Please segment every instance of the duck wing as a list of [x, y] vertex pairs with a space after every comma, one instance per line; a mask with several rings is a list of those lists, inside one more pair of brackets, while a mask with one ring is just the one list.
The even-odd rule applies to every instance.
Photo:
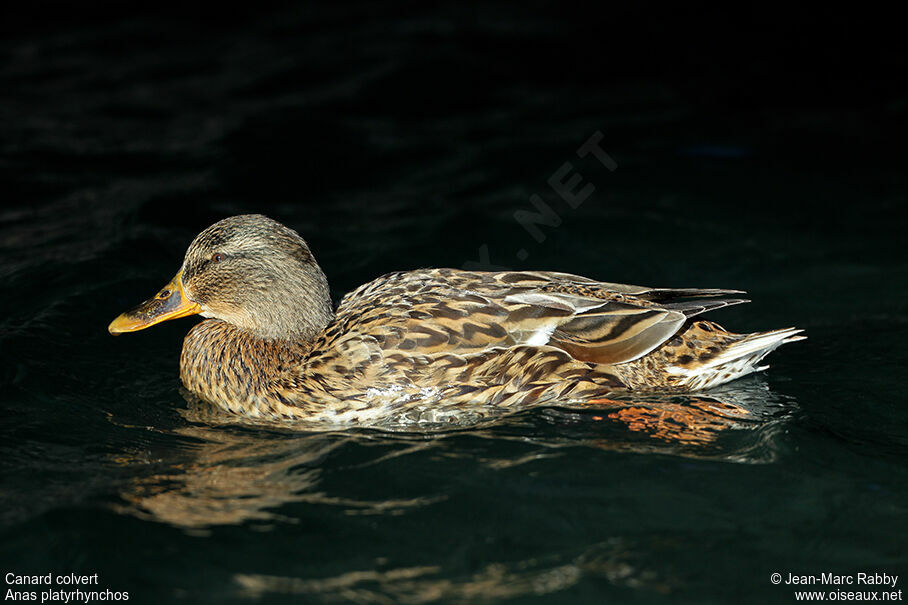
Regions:
[[496, 347], [547, 346], [562, 349], [578, 360], [604, 364], [618, 364], [635, 360], [656, 349], [677, 333], [689, 317], [714, 309], [747, 301], [739, 298], [711, 300], [678, 300], [694, 297], [710, 298], [741, 293], [737, 290], [656, 288], [601, 282], [571, 274], [548, 272], [475, 272], [450, 269], [432, 269], [389, 274], [369, 283], [345, 297], [338, 309], [338, 319], [356, 312], [355, 332], [369, 334], [384, 351], [397, 350], [423, 354], [442, 353], [469, 354]]
[[[615, 300], [562, 293], [555, 295], [542, 295], [534, 293], [510, 295], [504, 299], [506, 303], [520, 305], [509, 315], [510, 333], [524, 335], [528, 326], [536, 330], [520, 344], [548, 345], [562, 349], [578, 360], [603, 364], [618, 364], [633, 361], [655, 350], [680, 331], [690, 317], [714, 309], [748, 301], [741, 299], [724, 299], [712, 301], [690, 301], [661, 304], [628, 296]], [[569, 315], [536, 322], [528, 321], [525, 316], [538, 314], [540, 319], [546, 316], [546, 310], [552, 308], [570, 308]]]

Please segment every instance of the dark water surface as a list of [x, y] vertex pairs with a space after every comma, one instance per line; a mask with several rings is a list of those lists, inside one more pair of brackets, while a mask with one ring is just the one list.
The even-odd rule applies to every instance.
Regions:
[[[770, 574], [887, 572], [908, 579], [908, 414], [904, 385], [908, 325], [904, 150], [893, 124], [907, 122], [908, 97], [895, 81], [905, 73], [905, 51], [881, 41], [874, 74], [844, 46], [801, 44], [798, 24], [773, 24], [771, 35], [723, 31], [691, 14], [620, 13], [598, 22], [546, 4], [468, 9], [272, 4], [263, 9], [177, 16], [167, 11], [129, 17], [98, 12], [81, 27], [44, 21], [39, 13], [5, 26], [0, 67], [0, 382], [0, 572], [100, 574], [99, 587], [130, 592], [131, 602], [535, 602], [790, 601], [795, 590], [770, 583]], [[746, 289], [754, 303], [712, 314], [736, 332], [798, 325], [810, 338], [773, 353], [771, 370], [730, 384], [710, 396], [748, 410], [747, 418], [670, 397], [632, 416], [559, 409], [530, 411], [489, 426], [433, 435], [356, 430], [322, 433], [249, 425], [213, 414], [183, 397], [177, 375], [181, 340], [194, 319], [115, 339], [105, 329], [112, 317], [157, 291], [178, 269], [184, 249], [197, 231], [226, 214], [262, 211], [301, 231], [329, 276], [335, 297], [389, 270], [474, 263], [565, 271], [617, 282]], [[566, 162], [596, 190], [575, 209], [558, 197], [547, 181]], [[537, 240], [514, 219], [535, 193], [557, 214]], [[616, 170], [576, 151], [598, 132]]]

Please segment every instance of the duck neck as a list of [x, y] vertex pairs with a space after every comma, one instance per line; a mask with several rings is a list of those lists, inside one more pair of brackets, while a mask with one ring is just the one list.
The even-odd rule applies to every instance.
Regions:
[[291, 340], [308, 343], [315, 339], [328, 325], [334, 318], [334, 312], [327, 280], [321, 268], [313, 262], [314, 266], [305, 279], [298, 280], [290, 290], [284, 294], [280, 301], [275, 300], [272, 309], [277, 311], [277, 316], [272, 315], [271, 330], [257, 335], [262, 337], [283, 340]]
[[222, 318], [254, 338], [266, 341], [278, 341], [300, 343], [309, 343], [319, 335], [334, 318], [334, 313], [327, 280], [317, 264], [298, 279], [282, 279], [279, 289], [272, 283], [265, 283], [257, 289], [255, 303], [243, 305], [239, 312]]

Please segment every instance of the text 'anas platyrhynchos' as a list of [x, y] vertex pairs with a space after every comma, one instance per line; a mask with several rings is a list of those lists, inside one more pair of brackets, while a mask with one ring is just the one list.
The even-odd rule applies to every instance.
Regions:
[[761, 369], [759, 362], [778, 345], [803, 338], [794, 328], [742, 335], [729, 332], [712, 322], [692, 319], [705, 311], [743, 302], [736, 290], [655, 288], [600, 282], [580, 276], [550, 272], [479, 272], [450, 269], [427, 269], [386, 274], [348, 293], [334, 311], [326, 278], [303, 239], [293, 230], [262, 215], [239, 215], [222, 220], [201, 232], [190, 245], [178, 274], [154, 297], [116, 318], [108, 328], [112, 334], [139, 330], [169, 319], [195, 314], [210, 318], [192, 327], [184, 342], [179, 369], [184, 386], [196, 395], [231, 412], [257, 418], [294, 419], [335, 424], [368, 425], [405, 417], [456, 418], [458, 414], [481, 417], [543, 405], [596, 400], [616, 391], [632, 389], [693, 390], [713, 386]]

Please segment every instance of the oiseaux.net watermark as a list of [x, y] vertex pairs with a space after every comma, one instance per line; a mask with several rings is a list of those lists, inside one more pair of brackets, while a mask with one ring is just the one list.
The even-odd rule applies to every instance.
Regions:
[[[587, 182], [571, 161], [566, 161], [547, 178], [547, 183], [552, 192], [571, 210], [575, 210], [596, 192], [596, 186], [591, 182]], [[547, 236], [541, 227], [555, 228], [562, 224], [562, 218], [557, 209], [552, 207], [539, 195], [535, 193], [529, 196], [528, 200], [533, 209], [522, 208], [514, 211], [513, 218], [538, 245], [546, 240]], [[604, 150], [600, 144], [604, 138], [603, 132], [597, 130], [582, 144], [574, 152], [577, 157], [582, 159], [591, 156], [610, 172], [614, 172], [618, 166], [617, 162]], [[493, 263], [489, 245], [485, 243], [478, 247], [478, 259], [464, 262], [462, 268], [466, 270], [497, 271], [510, 270], [510, 266], [497, 260]], [[531, 253], [524, 247], [520, 247], [514, 255], [521, 262], [526, 261]]]
[[860, 572], [852, 574], [841, 574], [826, 572], [817, 574], [773, 573], [769, 577], [772, 584], [793, 588], [793, 595], [796, 601], [903, 601], [903, 591], [898, 586], [899, 575], [875, 571], [873, 572]]

